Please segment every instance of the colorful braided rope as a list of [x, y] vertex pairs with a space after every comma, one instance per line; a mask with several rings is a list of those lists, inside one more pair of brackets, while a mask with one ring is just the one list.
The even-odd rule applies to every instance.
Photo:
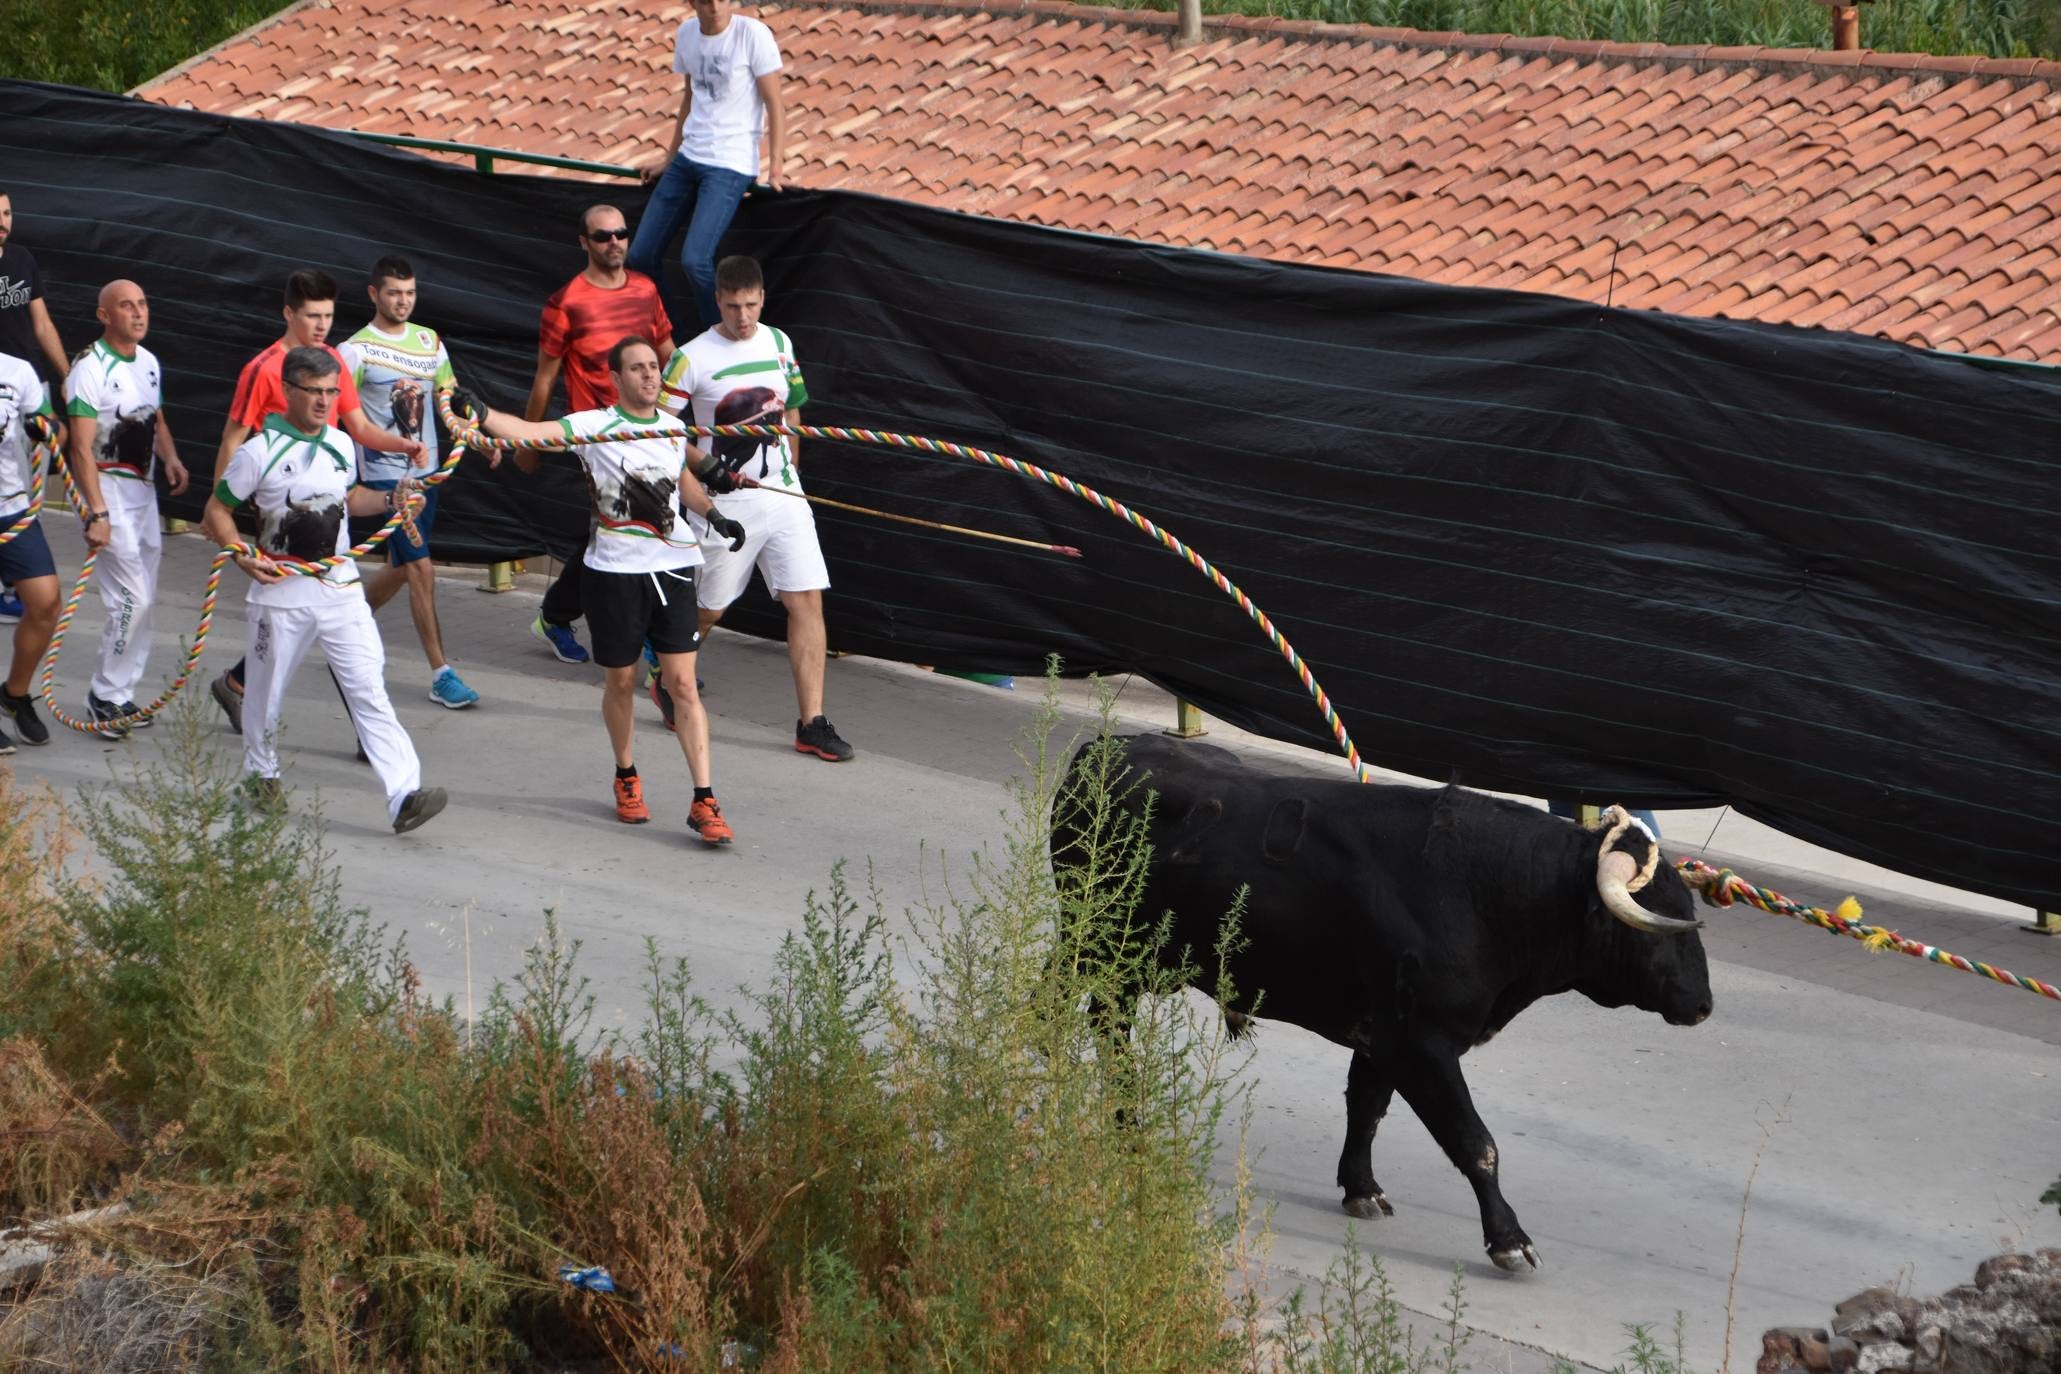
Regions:
[[[1363, 782], [1370, 775], [1332, 702], [1304, 660], [1266, 614], [1229, 577], [1185, 543], [1142, 514], [1084, 484], [1031, 463], [975, 447], [920, 436], [835, 426], [688, 425], [687, 433], [709, 436], [776, 437], [787, 435], [918, 450], [973, 461], [1055, 487], [1129, 523], [1183, 559], [1232, 600], [1249, 616], [1296, 674], [1312, 698], [1342, 752]], [[568, 447], [561, 443], [528, 443], [498, 440], [485, 435], [451, 413], [446, 396], [440, 394], [439, 407], [455, 434], [464, 430], [468, 444], [505, 450], [558, 451]], [[679, 430], [610, 431], [609, 439], [616, 442], [679, 437]]]
[[[295, 575], [320, 576], [349, 559], [371, 552], [411, 519], [421, 500], [416, 496], [364, 542], [344, 553], [320, 560], [300, 560], [264, 554], [252, 545], [239, 542], [221, 547], [212, 559], [205, 584], [198, 626], [177, 674], [164, 692], [137, 713], [142, 718], [152, 717], [164, 709], [191, 680], [213, 627], [223, 569], [239, 556], [268, 556], [281, 571]], [[62, 608], [41, 668], [39, 694], [54, 720], [77, 732], [100, 735], [125, 735], [136, 717], [115, 721], [97, 721], [74, 717], [58, 705], [55, 695], [55, 671], [61, 648], [96, 566], [98, 550], [89, 551], [71, 591]], [[454, 444], [452, 453], [436, 471], [421, 478], [422, 487], [446, 480], [464, 453], [464, 446]], [[62, 458], [53, 448], [51, 457], [75, 506], [83, 501]]]
[[1901, 936], [1895, 931], [1858, 922], [1862, 907], [1850, 896], [1833, 913], [1797, 903], [1775, 891], [1750, 884], [1729, 868], [1719, 870], [1690, 857], [1676, 863], [1686, 882], [1697, 889], [1705, 902], [1722, 908], [1741, 901], [1774, 915], [1784, 916], [1862, 941], [1871, 950], [1891, 948], [1910, 956], [1982, 976], [2003, 984], [2018, 987], [2061, 1002], [2061, 988]]
[[0, 532], [0, 547], [10, 542], [35, 523], [41, 511], [48, 468], [61, 459], [61, 448], [54, 429], [38, 415], [28, 419], [39, 423], [40, 431], [32, 440], [30, 456], [33, 472], [29, 494], [29, 502], [23, 513]]

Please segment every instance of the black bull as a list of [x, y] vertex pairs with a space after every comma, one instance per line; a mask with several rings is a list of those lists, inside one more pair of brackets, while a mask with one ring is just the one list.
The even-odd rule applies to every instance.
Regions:
[[[1148, 736], [1120, 739], [1116, 805], [1137, 815], [1155, 795], [1148, 834], [1152, 852], [1138, 911], [1173, 920], [1161, 961], [1190, 969], [1190, 982], [1213, 996], [1221, 925], [1242, 889], [1249, 889], [1241, 925], [1222, 965], [1232, 992], [1226, 1008], [1235, 1032], [1252, 1012], [1306, 1028], [1354, 1051], [1346, 1089], [1347, 1125], [1338, 1171], [1346, 1211], [1364, 1218], [1393, 1212], [1372, 1171], [1373, 1136], [1398, 1091], [1477, 1194], [1487, 1252], [1504, 1269], [1538, 1263], [1538, 1253], [1499, 1189], [1499, 1152], [1472, 1103], [1458, 1060], [1540, 998], [1573, 990], [1608, 1008], [1631, 1004], [1678, 1025], [1696, 1025], [1713, 1009], [1705, 955], [1693, 922], [1693, 894], [1638, 826], [1623, 829], [1604, 854], [1605, 837], [1526, 805], [1453, 788], [1368, 785], [1257, 771], [1223, 749]], [[1091, 743], [1074, 757], [1055, 812], [1053, 860], [1062, 867], [1078, 834], [1080, 782]]]

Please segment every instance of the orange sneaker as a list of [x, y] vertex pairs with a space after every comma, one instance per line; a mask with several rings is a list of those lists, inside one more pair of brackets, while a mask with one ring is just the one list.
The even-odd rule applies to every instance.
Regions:
[[714, 797], [693, 802], [688, 820], [689, 827], [697, 833], [704, 842], [712, 845], [730, 843], [734, 837], [733, 832], [722, 816], [720, 807]]
[[626, 778], [618, 777], [613, 781], [616, 812], [619, 821], [628, 824], [642, 824], [648, 822], [650, 814], [641, 792], [641, 778], [635, 775]]

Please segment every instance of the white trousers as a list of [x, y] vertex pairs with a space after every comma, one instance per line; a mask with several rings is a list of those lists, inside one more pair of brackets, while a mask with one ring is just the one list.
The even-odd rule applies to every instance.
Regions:
[[90, 682], [90, 692], [104, 702], [119, 704], [136, 699], [145, 676], [152, 638], [152, 611], [156, 600], [162, 539], [155, 492], [146, 485], [127, 478], [105, 477], [103, 481], [110, 521], [111, 539], [96, 563], [95, 578], [106, 613], [97, 669]]
[[394, 711], [385, 687], [383, 645], [362, 589], [354, 587], [347, 592], [326, 592], [323, 603], [307, 607], [248, 606], [253, 635], [248, 653], [242, 717], [246, 772], [266, 777], [279, 776], [277, 745], [283, 701], [292, 677], [310, 648], [320, 646], [340, 687], [357, 736], [387, 796], [389, 821], [421, 782], [420, 759]]

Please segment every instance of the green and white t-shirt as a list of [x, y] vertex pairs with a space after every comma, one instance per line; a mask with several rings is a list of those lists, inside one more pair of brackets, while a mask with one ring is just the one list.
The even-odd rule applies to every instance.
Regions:
[[[366, 417], [379, 427], [425, 444], [433, 463], [438, 455], [434, 392], [456, 384], [448, 352], [436, 331], [410, 322], [398, 335], [385, 334], [373, 321], [352, 335], [338, 350], [351, 374]], [[370, 482], [391, 482], [426, 471], [412, 467], [405, 455], [359, 449], [361, 479]]]
[[[235, 450], [214, 492], [231, 511], [248, 503], [256, 509], [259, 529], [257, 547], [267, 555], [310, 561], [344, 553], [350, 548], [345, 496], [355, 483], [355, 455], [350, 437], [332, 425], [309, 434], [298, 430], [277, 414], [268, 417], [260, 430]], [[320, 577], [289, 575], [276, 584], [251, 583], [247, 599], [251, 604], [290, 607], [320, 606], [341, 592], [359, 596], [356, 560], [347, 558]]]
[[[707, 426], [738, 424], [779, 425], [786, 409], [803, 407], [809, 397], [788, 335], [761, 321], [748, 339], [732, 340], [712, 327], [675, 349], [665, 370], [660, 401], [675, 415], [691, 405], [694, 424]], [[802, 488], [787, 438], [703, 437], [694, 441], [730, 471], [794, 493]], [[733, 499], [781, 499], [747, 490], [722, 498], [727, 511]]]
[[[685, 425], [671, 415], [636, 416], [618, 406], [572, 413], [559, 422], [587, 473], [596, 527], [583, 558], [586, 566], [599, 571], [637, 573], [672, 571], [703, 563], [697, 540], [679, 505], [678, 480], [686, 461]], [[664, 429], [672, 437], [645, 439], [610, 439], [610, 434]]]
[[104, 481], [103, 490], [110, 500], [137, 504], [154, 499], [153, 483], [158, 415], [162, 402], [159, 360], [145, 347], [137, 346], [132, 356], [118, 353], [102, 337], [76, 359], [66, 382], [68, 415], [95, 419], [94, 459]]
[[52, 410], [47, 389], [31, 363], [12, 355], [0, 353], [0, 523], [9, 522], [29, 505], [29, 492], [36, 475], [33, 448], [27, 432], [26, 419], [33, 415], [51, 416]]

